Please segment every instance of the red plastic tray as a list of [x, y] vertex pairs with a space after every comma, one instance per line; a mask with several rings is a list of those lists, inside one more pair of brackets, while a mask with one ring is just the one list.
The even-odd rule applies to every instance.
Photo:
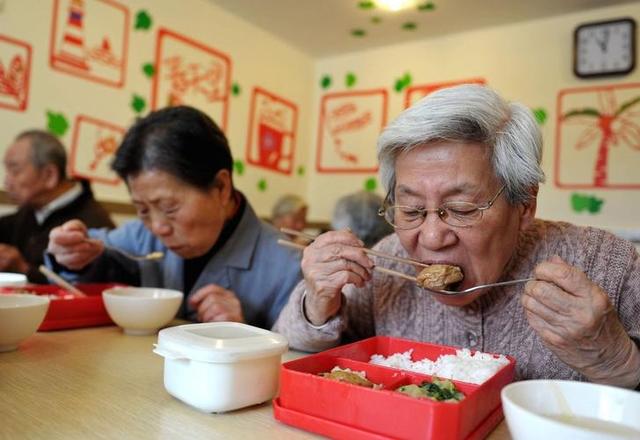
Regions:
[[104, 306], [101, 293], [106, 289], [122, 284], [112, 283], [100, 284], [77, 284], [76, 287], [88, 295], [84, 297], [77, 297], [60, 287], [53, 285], [40, 285], [32, 284], [16, 287], [0, 287], [0, 293], [32, 292], [38, 295], [49, 295], [51, 301], [46, 315], [38, 330], [43, 331], [109, 325], [113, 324]]
[[[456, 404], [413, 398], [394, 391], [397, 387], [412, 383], [418, 384], [431, 376], [367, 363], [373, 353], [387, 356], [413, 349], [412, 357], [413, 361], [425, 358], [435, 361], [441, 354], [455, 354], [456, 348], [382, 336], [378, 336], [284, 363], [281, 368], [279, 397], [274, 400], [274, 417], [284, 423], [334, 438], [365, 439], [393, 438], [408, 439], [480, 439], [489, 434], [502, 419], [500, 396], [501, 389], [513, 380], [515, 372], [515, 359], [508, 357], [509, 363], [481, 385], [453, 381], [457, 388], [465, 394], [465, 399]], [[376, 390], [326, 379], [317, 374], [331, 370], [335, 366], [365, 372], [370, 381], [383, 385], [382, 389]]]

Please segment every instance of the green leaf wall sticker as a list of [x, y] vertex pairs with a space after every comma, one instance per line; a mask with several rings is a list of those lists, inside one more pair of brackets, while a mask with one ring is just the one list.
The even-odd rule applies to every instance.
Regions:
[[264, 192], [266, 191], [268, 186], [267, 183], [266, 179], [263, 178], [259, 180], [257, 184], [257, 189], [262, 192]]
[[367, 179], [366, 179], [364, 183], [364, 187], [365, 191], [372, 192], [376, 191], [377, 185], [377, 180], [375, 177], [371, 177]]
[[576, 193], [571, 194], [571, 206], [574, 211], [579, 213], [586, 212], [591, 214], [595, 214], [600, 212], [603, 204], [604, 204], [604, 200], [596, 197], [592, 195], [587, 195]]
[[297, 168], [296, 172], [298, 176], [304, 176], [306, 172], [304, 165], [299, 165]]
[[363, 0], [358, 2], [358, 8], [362, 9], [363, 10], [368, 10], [375, 9], [375, 2], [370, 0]]
[[353, 37], [360, 38], [366, 36], [366, 31], [363, 29], [361, 28], [351, 29], [351, 34]]
[[406, 22], [402, 24], [402, 29], [411, 31], [416, 29], [417, 27], [417, 23], [413, 22]]
[[332, 77], [329, 75], [323, 75], [320, 81], [320, 85], [322, 89], [327, 89], [331, 86], [332, 82]]
[[146, 107], [146, 100], [141, 96], [135, 93], [132, 97], [131, 104], [130, 102], [131, 107], [136, 114], [139, 114], [143, 112]]
[[543, 108], [537, 108], [532, 110], [535, 118], [539, 125], [543, 125], [546, 122], [547, 118], [547, 111]]
[[356, 84], [357, 80], [357, 79], [356, 75], [352, 72], [348, 72], [345, 76], [345, 85], [347, 88], [351, 88], [352, 87]]
[[241, 87], [238, 82], [234, 82], [231, 87], [231, 92], [233, 96], [239, 96], [241, 93]]
[[417, 9], [420, 11], [431, 11], [435, 10], [436, 5], [432, 2], [430, 1], [428, 1], [417, 5]]
[[406, 88], [411, 85], [412, 81], [412, 77], [411, 74], [407, 72], [401, 77], [395, 80], [394, 89], [396, 92], [400, 92], [404, 90]]
[[69, 123], [66, 117], [63, 113], [51, 111], [46, 111], [47, 123], [47, 128], [50, 133], [58, 137], [64, 136], [69, 127]]
[[144, 65], [143, 63], [142, 69], [143, 73], [149, 78], [151, 78], [154, 76], [155, 72], [155, 68], [153, 64], [154, 63], [145, 63]]
[[137, 12], [136, 17], [135, 25], [134, 30], [149, 30], [152, 25], [152, 18], [146, 10], [141, 10]]
[[233, 164], [233, 166], [234, 170], [237, 175], [241, 176], [244, 174], [245, 170], [245, 165], [243, 161], [241, 160], [235, 160]]

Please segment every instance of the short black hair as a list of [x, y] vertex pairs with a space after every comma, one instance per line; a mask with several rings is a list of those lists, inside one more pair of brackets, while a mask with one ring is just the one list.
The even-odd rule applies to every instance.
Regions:
[[139, 120], [127, 131], [111, 165], [112, 169], [124, 180], [146, 170], [160, 170], [168, 173], [188, 184], [202, 190], [208, 190], [216, 184], [215, 177], [220, 170], [228, 170], [231, 175], [233, 160], [227, 138], [219, 127], [211, 118], [201, 111], [189, 106], [177, 106], [158, 110]]

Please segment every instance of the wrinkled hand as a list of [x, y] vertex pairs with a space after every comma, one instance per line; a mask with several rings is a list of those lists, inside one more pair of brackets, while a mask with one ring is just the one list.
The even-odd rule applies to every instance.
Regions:
[[13, 246], [5, 244], [0, 244], [0, 271], [23, 273], [27, 273], [29, 270], [29, 265], [24, 258], [19, 250]]
[[70, 220], [62, 225], [51, 230], [49, 237], [49, 241], [47, 251], [53, 255], [58, 263], [72, 270], [80, 270], [97, 258], [104, 250], [104, 244], [99, 240], [89, 239], [86, 225], [79, 220]]
[[321, 325], [338, 312], [341, 306], [343, 287], [348, 284], [353, 284], [361, 288], [371, 279], [371, 275], [374, 265], [370, 258], [365, 254], [362, 241], [348, 231], [331, 231], [317, 237], [315, 241], [305, 248], [301, 264], [306, 286], [305, 310], [308, 318], [314, 325]]
[[236, 295], [231, 291], [214, 284], [209, 284], [195, 292], [188, 300], [190, 306], [197, 310], [197, 317], [198, 321], [203, 322], [222, 321], [244, 322], [244, 319], [240, 302]]
[[594, 382], [634, 388], [640, 380], [640, 354], [637, 347], [627, 334], [605, 292], [577, 268], [569, 265], [559, 257], [555, 256], [548, 261], [540, 263], [534, 270], [536, 280], [526, 284], [522, 302], [529, 323], [547, 346], [561, 360]]

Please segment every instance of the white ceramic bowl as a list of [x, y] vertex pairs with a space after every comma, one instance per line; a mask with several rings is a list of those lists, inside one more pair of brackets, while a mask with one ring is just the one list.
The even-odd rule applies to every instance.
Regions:
[[45, 296], [41, 296], [26, 294], [0, 294], [0, 352], [15, 350], [22, 341], [33, 334], [38, 328], [42, 322], [48, 309], [49, 303], [49, 298]]
[[111, 318], [118, 326], [122, 327], [125, 333], [131, 335], [147, 335], [156, 333], [158, 329], [169, 323], [175, 316], [180, 306], [183, 296], [182, 292], [175, 290], [159, 288], [131, 287], [115, 287], [104, 291], [102, 295], [106, 310]]
[[274, 397], [278, 388], [281, 355], [287, 350], [288, 342], [283, 336], [270, 331], [245, 324], [232, 322], [215, 322], [209, 323], [191, 324], [168, 328], [160, 331], [154, 352], [164, 358], [164, 386], [171, 395], [204, 412], [224, 412], [264, 402]]
[[620, 388], [579, 382], [552, 380], [530, 380], [511, 384], [502, 389], [501, 397], [508, 428], [514, 440], [563, 439], [579, 440], [628, 439], [640, 439], [640, 393]]
[[25, 274], [18, 273], [4, 272], [0, 272], [0, 286], [22, 286], [27, 284], [27, 278]]

